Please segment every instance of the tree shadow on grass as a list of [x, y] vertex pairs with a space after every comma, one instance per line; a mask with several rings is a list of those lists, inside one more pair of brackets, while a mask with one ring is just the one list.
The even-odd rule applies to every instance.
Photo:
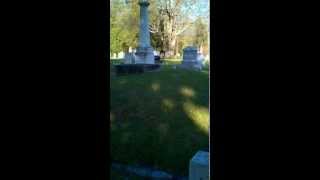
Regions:
[[141, 75], [133, 75], [114, 78], [111, 82], [111, 105], [110, 109], [111, 129], [111, 157], [113, 160], [132, 165], [137, 164], [142, 165], [146, 165], [164, 170], [171, 173], [185, 176], [188, 175], [188, 170], [189, 162], [193, 155], [199, 150], [208, 148], [209, 144], [208, 130], [209, 122], [209, 78], [207, 73], [193, 71], [165, 69], [159, 72], [146, 73]]

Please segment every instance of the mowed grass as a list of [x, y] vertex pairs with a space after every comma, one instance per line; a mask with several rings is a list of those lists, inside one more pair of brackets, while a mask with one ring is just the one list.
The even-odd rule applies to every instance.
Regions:
[[189, 161], [196, 152], [201, 149], [208, 148], [209, 144], [208, 130], [209, 126], [209, 76], [207, 68], [201, 72], [177, 69], [173, 69], [171, 65], [164, 65], [160, 72], [149, 72], [141, 74], [122, 76], [116, 76], [112, 72], [111, 78], [110, 124], [111, 126], [111, 159], [115, 161], [130, 165], [145, 165], [160, 169], [174, 174], [186, 176], [188, 172]]

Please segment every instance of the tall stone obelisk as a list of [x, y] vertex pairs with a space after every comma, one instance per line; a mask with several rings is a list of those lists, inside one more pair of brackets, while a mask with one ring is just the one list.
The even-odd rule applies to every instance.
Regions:
[[149, 23], [148, 12], [148, 8], [149, 4], [148, 0], [139, 0], [140, 10], [140, 27], [139, 38], [139, 42], [136, 53], [135, 54], [135, 63], [138, 64], [153, 64], [155, 63], [154, 58], [154, 52], [153, 54], [154, 49], [151, 47], [150, 40]]

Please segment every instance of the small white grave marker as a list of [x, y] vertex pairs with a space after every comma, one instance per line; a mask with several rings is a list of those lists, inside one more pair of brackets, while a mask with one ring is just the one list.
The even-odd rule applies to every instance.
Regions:
[[122, 51], [118, 54], [118, 58], [122, 59], [123, 57], [124, 59], [124, 55], [125, 55], [123, 51]]
[[189, 168], [189, 180], [209, 180], [209, 153], [204, 151], [198, 151], [193, 157], [190, 161]]

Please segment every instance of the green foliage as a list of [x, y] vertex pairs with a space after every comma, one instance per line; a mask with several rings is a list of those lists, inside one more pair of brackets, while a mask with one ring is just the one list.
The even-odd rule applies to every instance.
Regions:
[[[203, 0], [149, 0], [150, 4], [148, 8], [149, 12], [149, 21], [151, 36], [151, 44], [155, 50], [175, 51], [181, 55], [184, 47], [188, 45], [204, 46], [208, 47], [208, 19], [202, 17], [208, 14], [207, 9]], [[110, 21], [111, 25], [111, 32], [110, 45], [112, 54], [122, 51], [126, 51], [130, 47], [136, 48], [138, 44], [140, 8], [139, 10], [138, 0], [131, 0], [127, 3], [123, 0], [111, 0], [111, 17]]]
[[204, 20], [202, 18], [198, 18], [195, 23], [195, 28], [196, 26], [195, 31], [194, 42], [197, 47], [200, 47], [201, 45], [208, 44], [207, 41], [208, 43], [208, 24], [204, 23]]
[[126, 4], [125, 1], [119, 0], [113, 0], [111, 6], [110, 29], [110, 48], [112, 53], [118, 53], [118, 52], [126, 50], [130, 47], [136, 47], [138, 38], [138, 31], [139, 23], [138, 18], [139, 20], [138, 4], [136, 3], [132, 3]]
[[112, 29], [111, 27], [110, 45], [111, 53], [117, 53], [121, 51], [121, 38], [120, 40], [121, 29], [117, 27], [113, 27]]

